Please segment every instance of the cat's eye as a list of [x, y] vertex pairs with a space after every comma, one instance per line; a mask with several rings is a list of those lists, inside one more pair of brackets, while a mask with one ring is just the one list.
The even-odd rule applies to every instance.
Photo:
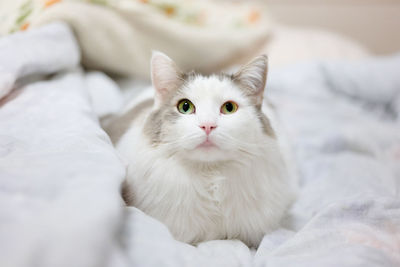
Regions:
[[177, 107], [178, 111], [183, 114], [191, 114], [195, 112], [195, 107], [191, 101], [187, 99], [183, 99], [178, 102]]
[[221, 113], [226, 114], [231, 114], [236, 112], [238, 108], [238, 106], [235, 102], [231, 101], [228, 101], [224, 103], [221, 107]]

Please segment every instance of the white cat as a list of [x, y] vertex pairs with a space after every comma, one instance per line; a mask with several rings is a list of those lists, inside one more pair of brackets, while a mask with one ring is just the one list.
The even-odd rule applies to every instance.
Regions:
[[181, 72], [170, 58], [159, 52], [154, 52], [151, 62], [151, 72], [154, 91], [144, 93], [118, 118], [109, 125], [108, 131], [117, 148], [129, 163], [125, 189], [125, 198], [128, 204], [136, 207], [167, 225], [176, 239], [193, 244], [206, 240], [219, 239], [239, 239], [251, 246], [257, 246], [265, 234], [276, 228], [293, 199], [294, 191], [273, 129], [268, 118], [262, 111], [263, 96], [267, 71], [267, 56], [258, 57], [243, 67], [234, 75], [223, 74], [206, 77], [192, 73], [186, 74]]

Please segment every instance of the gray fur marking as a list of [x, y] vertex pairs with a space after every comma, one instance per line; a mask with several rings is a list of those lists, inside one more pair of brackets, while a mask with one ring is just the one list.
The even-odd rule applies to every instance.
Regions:
[[154, 101], [151, 98], [140, 103], [124, 114], [114, 119], [113, 119], [111, 123], [105, 127], [105, 130], [109, 135], [113, 143], [116, 144], [119, 140], [126, 132], [130, 127], [132, 122], [140, 115], [142, 111], [148, 108], [152, 107]]
[[158, 109], [152, 112], [146, 120], [143, 131], [145, 135], [149, 137], [150, 141], [153, 145], [159, 145], [162, 141], [163, 130], [163, 126], [165, 122], [174, 123], [177, 119], [179, 115], [173, 110], [175, 106], [172, 107], [168, 105], [163, 105]]

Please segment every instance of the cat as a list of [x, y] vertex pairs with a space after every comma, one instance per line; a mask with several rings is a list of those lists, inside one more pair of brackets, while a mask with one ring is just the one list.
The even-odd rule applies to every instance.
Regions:
[[257, 57], [233, 75], [223, 74], [213, 75], [205, 77], [192, 72], [184, 74], [169, 57], [160, 52], [154, 52], [151, 61], [151, 76], [154, 89], [148, 90], [140, 96], [115, 120], [108, 127], [108, 131], [119, 152], [128, 161], [127, 176], [124, 189], [125, 201], [164, 223], [176, 239], [191, 244], [217, 239], [238, 239], [251, 247], [257, 247], [264, 235], [276, 228], [294, 198], [295, 191], [274, 130], [269, 119], [264, 112], [263, 97], [267, 74], [267, 59], [265, 55]]

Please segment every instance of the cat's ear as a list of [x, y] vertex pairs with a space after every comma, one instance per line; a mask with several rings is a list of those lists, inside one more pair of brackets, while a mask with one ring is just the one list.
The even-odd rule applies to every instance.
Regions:
[[156, 92], [155, 95], [155, 105], [158, 106], [174, 91], [178, 89], [183, 83], [182, 76], [182, 72], [178, 68], [176, 64], [166, 55], [162, 53], [157, 51], [153, 51], [151, 62], [151, 77], [153, 86]]
[[262, 55], [257, 57], [245, 65], [241, 67], [239, 71], [232, 76], [233, 81], [238, 83], [240, 87], [244, 90], [245, 94], [251, 97], [254, 101], [257, 106], [262, 104], [264, 90], [266, 83], [267, 74], [268, 68], [268, 59], [266, 55]]

